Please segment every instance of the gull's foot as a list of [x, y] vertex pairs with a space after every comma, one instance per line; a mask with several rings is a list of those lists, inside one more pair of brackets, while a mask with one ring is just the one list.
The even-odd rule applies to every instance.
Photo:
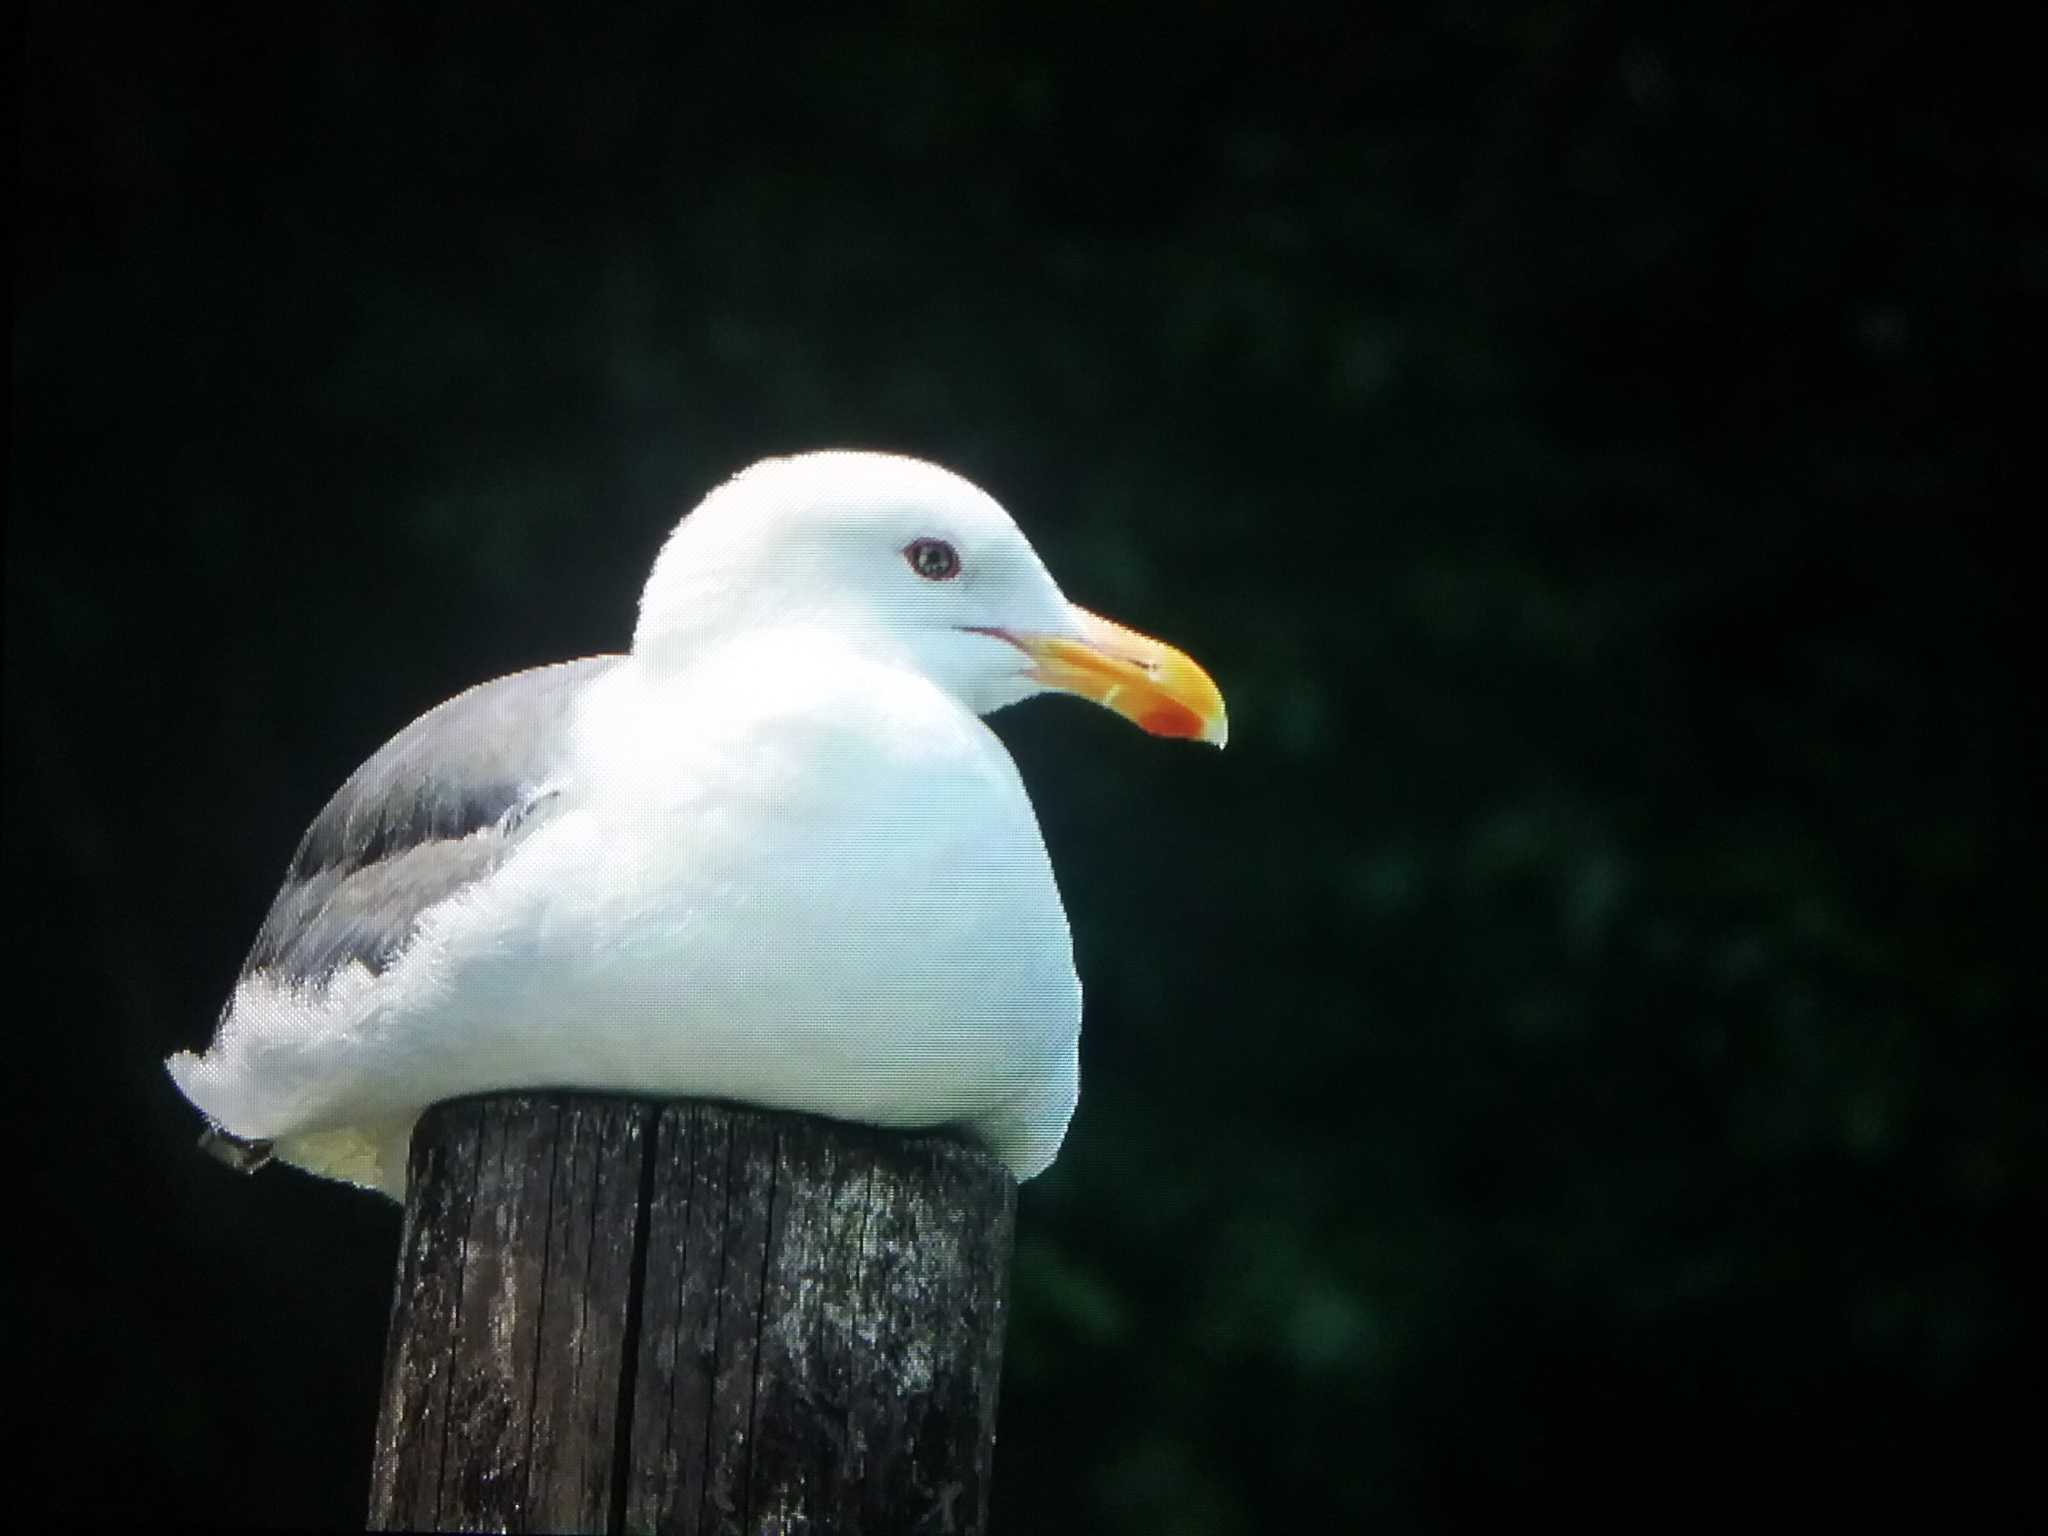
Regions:
[[246, 1174], [255, 1172], [272, 1159], [273, 1143], [268, 1140], [250, 1140], [237, 1137], [216, 1126], [209, 1126], [197, 1143], [201, 1149], [236, 1171]]

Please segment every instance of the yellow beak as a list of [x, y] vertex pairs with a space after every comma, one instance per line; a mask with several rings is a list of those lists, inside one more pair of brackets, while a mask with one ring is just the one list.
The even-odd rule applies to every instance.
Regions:
[[1083, 697], [1116, 712], [1153, 735], [1200, 740], [1222, 748], [1228, 737], [1226, 707], [1217, 685], [1199, 665], [1178, 649], [1074, 606], [1075, 632], [1064, 634], [993, 632], [1023, 650], [1034, 662], [1027, 675], [1046, 686]]

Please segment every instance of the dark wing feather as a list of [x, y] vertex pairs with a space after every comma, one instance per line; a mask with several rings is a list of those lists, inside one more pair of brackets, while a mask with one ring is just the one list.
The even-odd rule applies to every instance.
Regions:
[[403, 952], [427, 910], [499, 866], [527, 832], [545, 819], [563, 764], [568, 720], [579, 692], [622, 659], [607, 655], [526, 671], [480, 685], [437, 706], [401, 731], [351, 775], [308, 828], [242, 970], [244, 978], [260, 972], [297, 986], [316, 986], [353, 961], [379, 974]]

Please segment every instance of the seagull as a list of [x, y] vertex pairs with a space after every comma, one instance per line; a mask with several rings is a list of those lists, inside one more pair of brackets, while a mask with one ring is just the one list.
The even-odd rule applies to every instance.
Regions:
[[1071, 604], [1006, 511], [985, 491], [937, 465], [878, 452], [827, 451], [763, 460], [715, 488], [669, 535], [644, 586], [630, 652], [547, 665], [474, 686], [405, 726], [346, 780], [304, 834], [204, 1054], [176, 1052], [166, 1068], [209, 1126], [203, 1142], [237, 1167], [283, 1162], [403, 1199], [411, 1131], [426, 1106], [461, 1095], [540, 1088], [720, 1099], [893, 1128], [957, 1127], [1026, 1180], [1054, 1161], [1077, 1103], [1081, 995], [1067, 918], [1035, 815], [1012, 758], [981, 716], [1047, 690], [1089, 698], [1155, 735], [1224, 744], [1226, 713], [1217, 684], [1183, 652]]

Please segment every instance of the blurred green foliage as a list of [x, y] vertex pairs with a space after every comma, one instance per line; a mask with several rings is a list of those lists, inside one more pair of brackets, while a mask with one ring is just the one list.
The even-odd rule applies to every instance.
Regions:
[[1350, 7], [891, 7], [855, 22], [633, 3], [550, 18], [479, 5], [105, 17], [37, 3], [25, 33], [5, 662], [12, 971], [45, 1059], [24, 1073], [39, 1413], [26, 1460], [46, 1508], [109, 1518], [343, 1525], [359, 1517], [396, 1219], [388, 1206], [279, 1173], [243, 1185], [202, 1160], [157, 1059], [203, 1039], [300, 827], [355, 762], [422, 707], [487, 674], [626, 643], [638, 580], [679, 507], [760, 453], [844, 443], [934, 456], [1002, 496], [1076, 599], [1187, 645], [1222, 681], [1234, 718], [1226, 755], [1174, 750], [1058, 703], [1003, 715], [1064, 881], [1088, 994], [1083, 1108], [1060, 1164], [1024, 1193], [996, 1489], [1001, 1531], [1453, 1530], [1542, 1507], [1640, 1522], [1716, 1508], [1955, 1515], [2019, 1482], [2038, 1316], [2044, 1150], [2038, 964], [2041, 720], [2027, 644], [2048, 155], [2025, 50], [1935, 6], [1628, 8], [1568, 1], [1363, 16]]

